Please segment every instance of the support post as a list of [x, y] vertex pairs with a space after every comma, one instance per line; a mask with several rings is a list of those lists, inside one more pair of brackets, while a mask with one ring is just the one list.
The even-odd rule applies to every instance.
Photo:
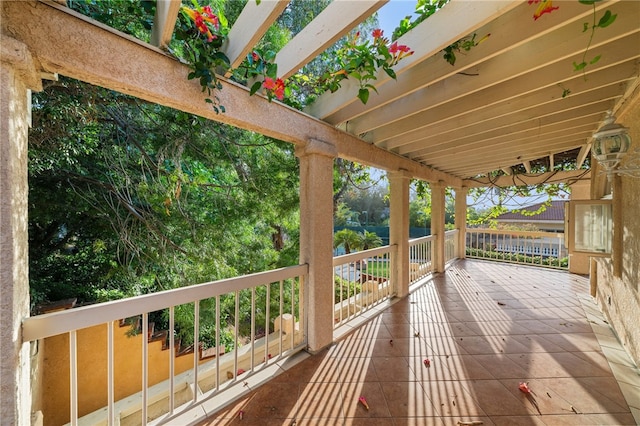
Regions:
[[432, 205], [431, 212], [431, 232], [434, 237], [433, 248], [434, 246], [434, 272], [444, 272], [445, 268], [445, 187], [443, 183], [439, 182], [430, 184], [431, 190], [431, 201]]
[[468, 188], [464, 187], [455, 189], [455, 227], [458, 231], [457, 242], [456, 257], [463, 260], [466, 256], [466, 228], [467, 224], [466, 220], [467, 212], [467, 202]]
[[403, 170], [395, 172], [390, 172], [388, 176], [390, 184], [390, 245], [397, 245], [397, 250], [391, 255], [391, 277], [397, 297], [403, 297], [409, 294], [409, 245], [408, 241], [409, 237], [409, 190], [411, 175], [407, 172]]
[[296, 154], [300, 160], [300, 264], [309, 264], [309, 274], [304, 293], [305, 310], [307, 314], [307, 331], [308, 349], [312, 352], [316, 352], [331, 344], [333, 340], [334, 301], [333, 296], [334, 279], [333, 266], [333, 161], [338, 152], [332, 144], [312, 139], [306, 145], [296, 149]]
[[28, 211], [27, 156], [29, 117], [28, 89], [42, 90], [29, 50], [20, 42], [3, 34], [0, 38], [0, 199], [0, 314], [0, 402], [0, 424], [27, 425], [31, 423], [31, 397], [29, 343], [22, 340], [21, 327], [22, 320], [29, 316], [28, 243]]

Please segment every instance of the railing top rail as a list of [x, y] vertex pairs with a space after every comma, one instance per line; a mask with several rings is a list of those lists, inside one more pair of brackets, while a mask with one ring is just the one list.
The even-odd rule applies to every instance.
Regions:
[[308, 273], [308, 265], [304, 264], [263, 272], [210, 282], [123, 299], [57, 312], [27, 318], [23, 321], [22, 330], [24, 341], [31, 341], [75, 330], [139, 315], [140, 313], [157, 311], [169, 307], [193, 302], [252, 287], [297, 277]]
[[388, 245], [376, 248], [358, 252], [337, 256], [333, 258], [333, 266], [337, 266], [346, 263], [348, 263], [364, 259], [369, 257], [383, 254], [387, 253], [393, 249], [397, 248], [397, 245]]
[[495, 235], [510, 235], [528, 237], [541, 237], [560, 238], [564, 238], [564, 233], [558, 232], [534, 231], [510, 230], [503, 230], [484, 228], [467, 228], [466, 231], [468, 233], [481, 233]]
[[455, 229], [451, 230], [445, 231], [445, 236], [449, 236], [457, 234], [459, 231], [459, 229]]
[[422, 243], [427, 241], [431, 241], [435, 238], [434, 237], [433, 235], [427, 235], [429, 236], [420, 237], [409, 240], [410, 247], [411, 246]]

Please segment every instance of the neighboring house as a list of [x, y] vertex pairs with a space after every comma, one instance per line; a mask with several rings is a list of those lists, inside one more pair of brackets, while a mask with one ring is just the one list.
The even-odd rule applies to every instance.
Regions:
[[[499, 225], [533, 225], [538, 231], [553, 232], [564, 232], [565, 214], [564, 208], [566, 201], [562, 200], [553, 200], [550, 206], [547, 206], [546, 210], [536, 215], [528, 215], [517, 212], [511, 212], [505, 213], [497, 217], [496, 220]], [[525, 207], [518, 210], [524, 210], [530, 212], [535, 212], [545, 203], [538, 203], [533, 205]]]

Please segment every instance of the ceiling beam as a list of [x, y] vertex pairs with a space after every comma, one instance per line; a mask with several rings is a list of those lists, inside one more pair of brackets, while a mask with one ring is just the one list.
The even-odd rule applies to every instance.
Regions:
[[[347, 105], [322, 119], [334, 124], [343, 123], [410, 93], [461, 72], [497, 55], [516, 47], [529, 39], [540, 37], [557, 27], [582, 18], [594, 11], [577, 2], [564, 3], [562, 8], [531, 25], [525, 25], [521, 23], [532, 21], [531, 6], [525, 2], [521, 2], [517, 7], [512, 9], [481, 27], [474, 30], [477, 34], [476, 41], [490, 34], [488, 39], [463, 54], [457, 55], [455, 66], [451, 66], [443, 57], [442, 49], [435, 51], [430, 55], [425, 55], [426, 59], [405, 71], [396, 69], [399, 76], [397, 81], [378, 87], [378, 92], [370, 97], [366, 105], [356, 102]], [[451, 4], [443, 9], [420, 25], [429, 27], [440, 18]], [[466, 36], [473, 31], [454, 36], [459, 38]], [[514, 40], [511, 34], [518, 34], [518, 40]], [[424, 42], [419, 42], [420, 49], [424, 49]], [[598, 2], [598, 8], [603, 6]]]
[[[423, 60], [432, 56], [453, 43], [471, 33], [496, 17], [518, 6], [521, 2], [514, 0], [480, 1], [452, 0], [426, 20], [397, 40], [399, 44], [404, 44], [416, 50], [413, 55], [405, 58], [393, 68], [398, 76]], [[322, 95], [311, 105], [304, 110], [313, 116], [323, 119], [357, 100], [358, 83], [351, 79], [342, 82], [342, 87], [335, 93]], [[392, 80], [384, 71], [377, 73], [376, 79], [372, 84], [379, 90]], [[329, 120], [336, 125], [337, 120]]]
[[[433, 182], [442, 180], [446, 185], [460, 187], [460, 179], [376, 147], [305, 114], [261, 96], [249, 96], [249, 89], [221, 78], [223, 88], [218, 94], [220, 103], [226, 107], [226, 113], [216, 114], [205, 100], [198, 82], [186, 79], [190, 68], [156, 48], [119, 32], [63, 7], [43, 2], [1, 2], [2, 17], [6, 35], [25, 44], [44, 72], [53, 72], [155, 103], [302, 146], [315, 139], [334, 144], [340, 157], [367, 165], [391, 171], [404, 169], [414, 178]], [[155, 70], [151, 74], [145, 70]]]
[[[253, 0], [249, 0], [246, 4], [230, 31], [226, 42], [222, 49], [229, 59], [231, 66], [231, 70], [237, 68], [242, 62], [250, 51], [255, 47], [266, 32], [282, 13], [288, 4], [290, 0], [264, 0], [259, 3]], [[227, 77], [232, 73], [228, 72]]]
[[579, 170], [563, 171], [555, 171], [538, 174], [517, 174], [510, 176], [502, 176], [494, 178], [488, 177], [482, 177], [471, 179], [464, 179], [463, 184], [467, 188], [484, 187], [497, 187], [522, 186], [526, 185], [529, 186], [548, 183], [566, 183], [570, 184], [582, 180], [589, 180], [591, 175], [591, 170], [580, 169]]
[[[585, 47], [585, 40], [574, 26], [566, 26], [554, 31], [545, 37], [532, 40], [512, 50], [483, 62], [468, 70], [467, 75], [457, 74], [445, 80], [413, 92], [399, 99], [349, 121], [348, 131], [358, 135], [389, 124], [402, 119], [406, 119], [417, 113], [450, 101], [513, 79], [523, 74], [531, 73], [553, 63], [562, 62], [569, 71], [573, 73], [572, 61], [581, 61]], [[596, 31], [590, 49], [598, 49], [616, 39], [631, 37], [626, 43], [628, 54], [628, 46], [637, 45], [640, 28], [637, 23], [637, 6], [630, 2], [621, 2], [613, 5], [610, 10], [618, 15], [615, 23], [617, 32]], [[609, 63], [608, 54], [603, 56], [604, 63]], [[563, 40], [562, 44], [556, 41]]]
[[486, 131], [465, 136], [456, 133], [456, 137], [446, 138], [441, 143], [424, 144], [425, 148], [409, 152], [400, 151], [401, 155], [407, 154], [413, 158], [436, 158], [442, 155], [452, 148], [466, 151], [475, 149], [481, 150], [486, 148], [490, 144], [492, 148], [507, 144], [514, 149], [519, 149], [513, 145], [525, 140], [542, 141], [552, 132], [565, 130], [579, 126], [592, 125], [596, 124], [600, 119], [602, 112], [611, 107], [612, 103], [617, 97], [602, 98], [595, 102], [588, 103], [581, 107], [576, 108], [553, 115], [538, 117], [518, 123], [516, 120], [512, 126], [494, 129], [489, 126]]
[[338, 40], [390, 0], [334, 0], [313, 20], [277, 53], [275, 61], [278, 68], [278, 76], [285, 79], [294, 74], [319, 54], [331, 46]]
[[[399, 148], [398, 152], [410, 152], [416, 147], [421, 147], [429, 138], [446, 139], [438, 136], [449, 132], [464, 131], [485, 127], [516, 117], [526, 118], [533, 115], [543, 116], [557, 110], [569, 110], [585, 103], [592, 103], [605, 93], [611, 93], [611, 85], [626, 82], [636, 76], [638, 68], [637, 60], [633, 59], [613, 66], [602, 68], [585, 76], [573, 72], [573, 78], [564, 82], [565, 87], [571, 87], [571, 94], [563, 99], [561, 87], [552, 83], [546, 84], [547, 73], [554, 75], [553, 71], [562, 72], [559, 68], [567, 68], [566, 64], [534, 74], [521, 76], [521, 81], [540, 81], [541, 85], [538, 89], [528, 83], [522, 87], [525, 93], [517, 97], [517, 84], [506, 83], [493, 90], [488, 89], [443, 105], [437, 109], [432, 109], [418, 115], [411, 129], [409, 120], [404, 120], [374, 131], [366, 135], [364, 139], [371, 142], [375, 139], [376, 145], [386, 148]], [[493, 102], [497, 94], [504, 94], [506, 99]], [[387, 140], [382, 139], [388, 135]]]

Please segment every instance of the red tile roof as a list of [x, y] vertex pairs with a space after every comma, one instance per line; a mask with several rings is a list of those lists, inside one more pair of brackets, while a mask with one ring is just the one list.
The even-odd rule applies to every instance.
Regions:
[[[533, 216], [524, 215], [518, 212], [510, 212], [499, 215], [495, 220], [499, 221], [503, 220], [508, 221], [514, 221], [512, 220], [537, 222], [544, 221], [564, 221], [564, 205], [566, 201], [562, 200], [553, 200], [550, 206], [547, 206], [545, 211]], [[518, 210], [523, 210], [531, 212], [537, 211], [543, 203], [538, 203]]]

